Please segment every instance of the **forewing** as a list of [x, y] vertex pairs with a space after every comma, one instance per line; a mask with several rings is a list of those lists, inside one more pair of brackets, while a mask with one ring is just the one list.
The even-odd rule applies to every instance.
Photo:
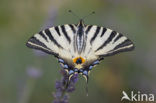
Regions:
[[129, 39], [125, 36], [120, 33], [117, 32], [107, 28], [89, 25], [87, 25], [85, 31], [87, 39], [87, 46], [86, 46], [88, 50], [90, 49], [94, 52], [95, 58], [96, 56], [98, 57], [102, 57], [109, 56], [122, 52], [130, 51], [134, 49], [134, 45], [130, 39]]
[[41, 31], [30, 38], [26, 44], [28, 47], [43, 51], [49, 54], [55, 55], [57, 57], [66, 58], [70, 58], [72, 53], [72, 49], [73, 47], [72, 45], [73, 37], [76, 31], [76, 26], [72, 24], [65, 24], [67, 25], [58, 26], [49, 28], [45, 30]]

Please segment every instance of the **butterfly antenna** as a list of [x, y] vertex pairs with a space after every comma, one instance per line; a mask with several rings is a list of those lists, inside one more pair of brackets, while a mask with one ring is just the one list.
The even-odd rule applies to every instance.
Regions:
[[80, 19], [81, 18], [72, 11], [73, 10], [69, 10], [67, 11], [76, 17]]
[[96, 13], [94, 11], [89, 14], [83, 17], [82, 20], [83, 20], [87, 17]]

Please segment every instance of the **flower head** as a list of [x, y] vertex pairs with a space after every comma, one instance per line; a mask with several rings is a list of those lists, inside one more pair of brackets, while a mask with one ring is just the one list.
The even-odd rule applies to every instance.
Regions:
[[69, 96], [68, 93], [72, 93], [75, 89], [75, 85], [78, 80], [78, 74], [74, 74], [71, 78], [69, 82], [69, 77], [65, 70], [61, 70], [60, 72], [63, 76], [63, 77], [60, 81], [56, 81], [55, 85], [56, 91], [57, 92], [53, 93], [53, 95], [55, 99], [53, 102], [54, 103], [69, 103], [68, 100], [69, 100]]

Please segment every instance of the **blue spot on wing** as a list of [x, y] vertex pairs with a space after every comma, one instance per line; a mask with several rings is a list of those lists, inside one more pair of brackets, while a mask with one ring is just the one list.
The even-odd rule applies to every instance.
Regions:
[[99, 64], [99, 60], [97, 60], [93, 62], [93, 65]]
[[68, 69], [68, 65], [66, 63], [64, 66], [65, 69]]
[[74, 73], [73, 69], [72, 71], [71, 69], [69, 72], [69, 75]]
[[93, 65], [89, 66], [89, 70], [90, 70], [94, 67], [92, 66]]
[[64, 63], [64, 60], [62, 59], [58, 59], [59, 62]]
[[76, 68], [73, 70], [76, 72], [78, 72], [78, 69]]
[[82, 73], [83, 71], [83, 69], [80, 69], [79, 72]]
[[83, 73], [84, 75], [88, 75], [88, 71], [84, 70], [86, 71], [83, 71]]

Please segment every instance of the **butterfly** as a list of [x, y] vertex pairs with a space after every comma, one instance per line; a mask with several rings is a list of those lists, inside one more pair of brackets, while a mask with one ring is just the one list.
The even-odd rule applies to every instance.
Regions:
[[58, 61], [69, 76], [69, 81], [72, 76], [76, 73], [82, 74], [85, 78], [88, 83], [88, 75], [89, 73], [95, 65], [99, 64], [101, 60], [103, 60], [105, 57], [114, 55], [118, 53], [123, 52], [130, 51], [134, 49], [134, 45], [132, 41], [122, 34], [108, 28], [98, 26], [94, 25], [85, 25], [83, 19], [80, 19], [79, 23], [77, 24], [68, 24], [52, 27], [44, 30], [37, 33], [29, 39], [26, 43], [27, 47], [39, 50], [55, 56], [58, 60]]

